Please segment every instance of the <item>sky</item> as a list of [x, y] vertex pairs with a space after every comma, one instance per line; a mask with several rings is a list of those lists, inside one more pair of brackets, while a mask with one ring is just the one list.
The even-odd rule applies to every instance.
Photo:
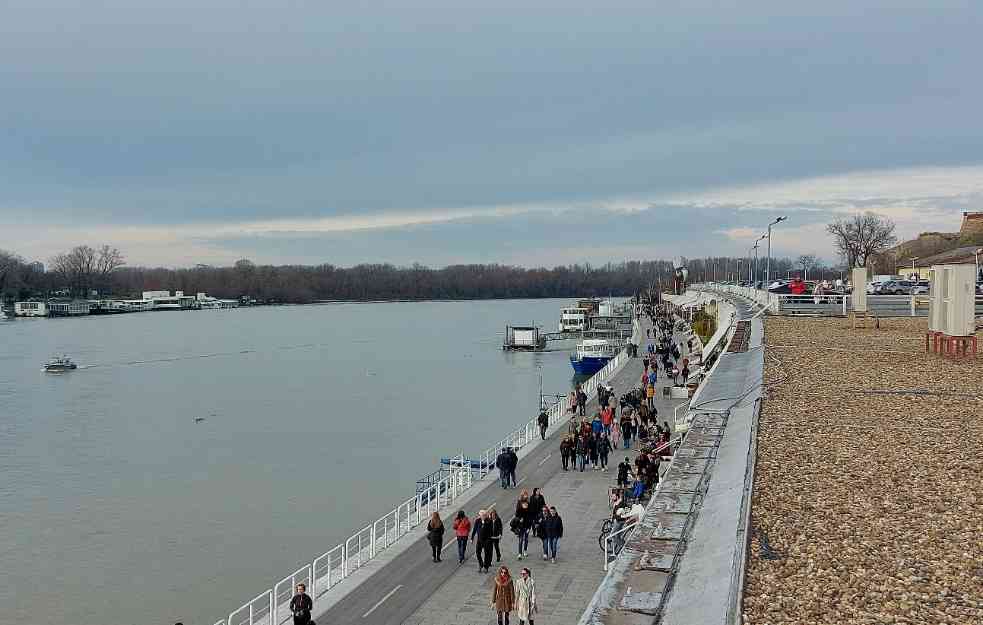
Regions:
[[775, 255], [813, 254], [834, 261], [825, 223], [857, 211], [872, 210], [895, 219], [902, 238], [929, 230], [956, 231], [963, 210], [983, 210], [983, 82], [979, 78], [983, 47], [983, 3], [970, 1], [757, 1], [535, 2], [377, 2], [208, 0], [6, 0], [0, 3], [0, 247], [42, 261], [77, 244], [118, 246], [132, 265], [228, 264], [244, 257], [257, 262], [349, 265], [366, 262], [443, 264], [493, 262], [534, 266], [709, 255], [744, 255], [772, 219], [787, 214], [772, 240]]

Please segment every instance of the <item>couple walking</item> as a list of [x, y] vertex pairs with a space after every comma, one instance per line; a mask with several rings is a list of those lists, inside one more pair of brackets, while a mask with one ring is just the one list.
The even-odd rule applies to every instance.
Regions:
[[496, 576], [491, 599], [491, 605], [497, 614], [497, 621], [499, 625], [510, 625], [510, 613], [514, 611], [519, 620], [519, 625], [534, 625], [533, 615], [538, 611], [535, 583], [528, 568], [521, 569], [519, 580], [513, 580], [507, 566], [501, 566]]

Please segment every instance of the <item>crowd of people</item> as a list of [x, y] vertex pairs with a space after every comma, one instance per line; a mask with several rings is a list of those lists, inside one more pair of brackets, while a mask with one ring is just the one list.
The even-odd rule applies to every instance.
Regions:
[[[616, 466], [615, 487], [611, 487], [611, 506], [615, 532], [641, 519], [645, 511], [642, 500], [659, 482], [661, 456], [671, 454], [671, 430], [667, 421], [660, 422], [654, 399], [660, 363], [666, 377], [688, 379], [688, 360], [681, 357], [683, 345], [673, 342], [675, 319], [665, 308], [650, 306], [645, 309], [654, 326], [647, 333], [647, 348], [642, 359], [643, 371], [638, 385], [617, 399], [613, 386], [600, 385], [597, 392], [598, 408], [589, 418], [586, 413], [587, 395], [579, 384], [570, 392], [568, 404], [569, 423], [560, 443], [562, 471], [607, 471], [611, 455], [618, 450], [637, 449], [633, 463], [627, 454]], [[496, 613], [499, 625], [509, 625], [513, 613], [520, 625], [531, 624], [538, 609], [535, 583], [530, 568], [522, 567], [516, 579], [504, 563], [501, 544], [506, 528], [514, 535], [514, 557], [519, 561], [530, 558], [530, 539], [539, 539], [542, 561], [556, 563], [563, 532], [563, 520], [555, 506], [547, 503], [546, 495], [538, 488], [522, 490], [506, 525], [494, 507], [480, 510], [472, 519], [464, 510], [459, 510], [450, 522], [454, 540], [445, 544], [445, 524], [439, 513], [433, 512], [425, 529], [433, 563], [441, 563], [443, 549], [456, 542], [459, 566], [468, 559], [468, 546], [472, 545], [479, 573], [489, 573], [493, 555], [498, 568], [492, 586], [490, 604]], [[495, 460], [502, 489], [517, 487], [516, 475], [518, 456], [513, 448], [505, 447]], [[313, 603], [300, 583], [290, 604], [295, 625], [308, 625]], [[538, 420], [541, 438], [545, 441], [549, 423], [548, 416], [544, 411]], [[628, 354], [637, 357], [637, 345]]]

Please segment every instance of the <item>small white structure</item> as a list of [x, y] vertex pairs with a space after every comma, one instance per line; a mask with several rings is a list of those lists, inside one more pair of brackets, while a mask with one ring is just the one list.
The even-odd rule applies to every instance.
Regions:
[[48, 310], [46, 302], [16, 302], [15, 305], [14, 312], [15, 316], [26, 317], [44, 317], [48, 316]]
[[169, 291], [146, 291], [142, 293], [143, 299], [152, 301], [153, 310], [188, 310], [196, 307], [196, 299], [192, 296], [185, 296], [184, 291], [175, 291], [172, 296]]
[[81, 316], [90, 314], [91, 307], [89, 302], [85, 300], [52, 300], [48, 302], [48, 312], [50, 317], [63, 316]]
[[[950, 337], [972, 336], [975, 332], [975, 266], [970, 264], [933, 265], [933, 283], [932, 287], [933, 297], [930, 303], [930, 322], [934, 321], [935, 329]], [[937, 307], [941, 310], [931, 310]]]
[[239, 300], [220, 299], [209, 296], [205, 293], [199, 292], [196, 296], [196, 301], [199, 308], [205, 310], [229, 309], [239, 307]]
[[561, 308], [561, 315], [558, 328], [560, 332], [580, 332], [586, 330], [588, 325], [588, 310], [579, 307]]

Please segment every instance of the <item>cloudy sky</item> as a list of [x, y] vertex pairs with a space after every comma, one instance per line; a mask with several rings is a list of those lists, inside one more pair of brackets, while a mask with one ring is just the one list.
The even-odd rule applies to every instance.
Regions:
[[790, 216], [773, 238], [776, 253], [833, 255], [822, 225], [838, 214], [871, 209], [894, 217], [902, 234], [957, 229], [961, 210], [983, 209], [983, 3], [976, 1], [671, 1], [377, 2], [210, 0], [6, 0], [0, 4], [0, 246], [41, 261], [76, 243], [116, 244], [132, 264], [228, 263], [244, 256], [263, 263], [411, 263], [500, 262], [534, 265], [742, 253], [775, 215]]

